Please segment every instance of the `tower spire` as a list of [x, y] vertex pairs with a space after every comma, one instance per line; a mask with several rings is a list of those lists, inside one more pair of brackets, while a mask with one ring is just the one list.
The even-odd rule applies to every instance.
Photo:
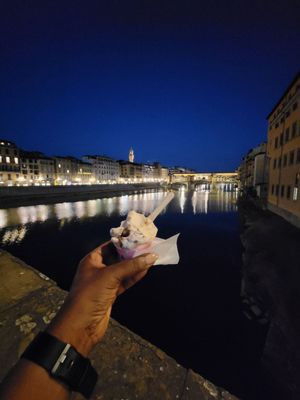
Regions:
[[134, 161], [134, 152], [132, 146], [129, 151], [129, 162], [133, 163]]

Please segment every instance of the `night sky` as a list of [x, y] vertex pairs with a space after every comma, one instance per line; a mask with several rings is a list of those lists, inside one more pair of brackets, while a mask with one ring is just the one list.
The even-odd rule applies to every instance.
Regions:
[[127, 0], [85, 1], [17, 1], [0, 1], [0, 137], [15, 141], [21, 148], [42, 151], [50, 155], [106, 154], [118, 159], [127, 157], [129, 147], [133, 145], [137, 162], [159, 161], [165, 165], [185, 165], [201, 171], [228, 171], [236, 168], [243, 154], [250, 148], [266, 139], [266, 116], [299, 69], [300, 61], [300, 1], [205, 1], [133, 1]]

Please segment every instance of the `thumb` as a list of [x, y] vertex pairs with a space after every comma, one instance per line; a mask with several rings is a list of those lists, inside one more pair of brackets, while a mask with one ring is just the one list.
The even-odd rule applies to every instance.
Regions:
[[148, 253], [139, 256], [132, 259], [122, 261], [109, 267], [114, 276], [118, 281], [122, 281], [127, 279], [141, 272], [146, 270], [155, 263], [158, 257], [155, 253]]

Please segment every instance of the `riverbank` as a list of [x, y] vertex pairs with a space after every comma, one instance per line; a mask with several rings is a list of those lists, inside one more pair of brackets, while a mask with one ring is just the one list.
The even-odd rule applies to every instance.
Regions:
[[243, 260], [243, 290], [250, 297], [254, 298], [260, 308], [268, 314], [270, 320], [268, 332], [262, 358], [262, 366], [267, 379], [271, 382], [271, 386], [275, 388], [277, 395], [273, 398], [292, 400], [300, 398], [300, 273], [300, 230], [287, 222], [282, 218], [267, 210], [260, 209], [250, 201], [244, 199], [239, 201], [238, 206], [240, 215], [244, 230], [241, 236], [241, 240], [244, 247]]
[[[236, 400], [238, 399], [221, 388], [217, 387], [190, 369], [185, 369], [159, 349], [115, 321], [111, 318], [108, 330], [103, 340], [95, 347], [90, 357], [94, 366], [98, 370], [99, 379], [91, 400], [125, 399], [156, 400]], [[62, 304], [66, 295], [53, 281], [5, 251], [0, 251], [0, 382], [7, 372], [17, 361], [19, 357], [30, 342], [39, 331], [45, 329]], [[79, 396], [73, 395], [71, 399], [79, 399]]]
[[165, 188], [159, 183], [147, 183], [143, 184], [125, 184], [103, 185], [58, 186], [39, 186], [17, 187], [4, 187], [0, 188], [0, 208], [7, 208], [21, 206], [25, 206], [41, 204], [51, 204], [61, 202], [66, 202], [77, 201], [117, 196], [124, 194], [134, 194], [146, 190], [156, 190]]

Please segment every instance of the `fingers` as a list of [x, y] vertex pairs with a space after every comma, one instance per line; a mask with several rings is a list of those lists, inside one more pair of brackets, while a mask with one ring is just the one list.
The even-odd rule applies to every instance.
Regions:
[[109, 267], [110, 271], [113, 275], [115, 279], [116, 279], [120, 282], [132, 278], [136, 275], [142, 272], [146, 271], [154, 264], [158, 257], [155, 253], [148, 253], [129, 260], [125, 260]]
[[108, 253], [108, 248], [111, 243], [112, 242], [108, 241], [104, 243], [97, 247], [85, 256], [80, 262], [80, 269], [86, 271], [95, 268], [104, 268], [105, 264], [103, 259], [103, 255]]
[[147, 274], [148, 270], [144, 270], [131, 277], [124, 281], [122, 283], [119, 287], [117, 294], [119, 295], [123, 293], [124, 291], [128, 289], [139, 281]]

